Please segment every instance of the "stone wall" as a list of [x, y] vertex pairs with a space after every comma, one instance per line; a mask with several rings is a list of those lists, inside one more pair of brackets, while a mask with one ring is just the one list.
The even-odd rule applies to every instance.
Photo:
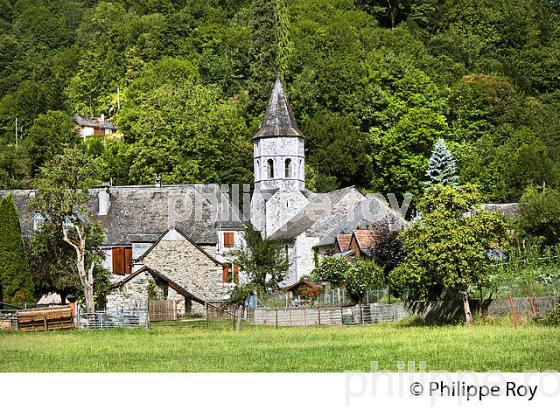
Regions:
[[[209, 301], [219, 301], [225, 299], [233, 285], [222, 282], [222, 265], [215, 262], [191, 242], [183, 238], [168, 239], [164, 238], [143, 258], [145, 266], [156, 270], [196, 296]], [[175, 299], [181, 302], [181, 306], [184, 306], [184, 298], [169, 288], [168, 299]], [[205, 308], [196, 303], [192, 303], [193, 313], [204, 313]]]
[[[449, 301], [432, 301], [410, 302], [405, 306], [415, 315], [428, 322], [455, 322], [464, 320], [464, 314], [462, 302], [459, 300], [453, 300]], [[508, 299], [498, 299], [490, 301], [486, 306], [483, 306], [484, 314], [489, 317], [509, 317], [512, 313], [511, 305]], [[554, 296], [546, 296], [542, 297], [535, 297], [534, 302], [539, 313], [543, 314], [558, 303], [559, 298]], [[513, 299], [518, 314], [522, 317], [532, 317], [532, 312], [527, 297], [517, 297]], [[478, 300], [470, 300], [470, 306], [473, 313], [478, 311], [480, 304]]]
[[118, 288], [113, 289], [108, 293], [106, 309], [109, 312], [121, 310], [145, 310], [148, 306], [148, 283], [151, 277], [151, 275], [147, 272], [142, 272], [125, 284]]

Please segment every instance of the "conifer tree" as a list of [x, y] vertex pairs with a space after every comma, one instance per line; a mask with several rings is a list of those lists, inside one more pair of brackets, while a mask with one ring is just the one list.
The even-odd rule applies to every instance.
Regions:
[[293, 44], [290, 39], [289, 32], [289, 17], [287, 0], [276, 0], [276, 7], [277, 27], [278, 33], [277, 38], [278, 68], [281, 79], [284, 80], [284, 76], [288, 68], [288, 61], [293, 48]]
[[444, 185], [458, 186], [457, 166], [453, 155], [449, 149], [448, 149], [444, 139], [440, 138], [436, 143], [432, 152], [432, 154], [429, 160], [429, 167], [426, 173], [428, 179], [425, 183], [426, 187], [441, 183]]
[[278, 25], [276, 0], [254, 0], [253, 9], [253, 26], [251, 36], [251, 44], [250, 55], [252, 59], [250, 69], [251, 78], [249, 85], [249, 111], [255, 115], [259, 115], [264, 111], [267, 99], [272, 87], [273, 82], [279, 71], [277, 41]]
[[263, 113], [275, 78], [278, 74], [283, 78], [288, 66], [288, 61], [292, 48], [292, 43], [289, 38], [289, 21], [287, 0], [254, 0], [253, 9], [253, 27], [251, 37], [251, 49], [250, 53], [252, 60], [250, 69], [251, 75], [251, 80], [249, 84], [249, 109], [255, 116]]
[[3, 300], [7, 303], [14, 303], [19, 304], [33, 302], [34, 287], [29, 268], [22, 235], [21, 235], [19, 219], [12, 195], [6, 195], [0, 202], [0, 279], [2, 285]]

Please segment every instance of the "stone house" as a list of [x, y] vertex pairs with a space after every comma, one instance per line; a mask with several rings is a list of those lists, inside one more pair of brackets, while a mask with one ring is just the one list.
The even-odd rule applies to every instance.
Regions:
[[[218, 185], [178, 185], [164, 186], [157, 183], [151, 186], [102, 186], [89, 190], [90, 200], [88, 206], [92, 218], [102, 224], [107, 235], [101, 250], [104, 256], [103, 266], [111, 273], [111, 280], [114, 284], [108, 298], [108, 309], [133, 309], [147, 305], [149, 277], [154, 280], [161, 295], [178, 300], [181, 308], [187, 310], [192, 306], [195, 311], [203, 300], [222, 301], [236, 281], [244, 279], [229, 253], [243, 243], [244, 224], [236, 207]], [[15, 190], [11, 191], [0, 191], [0, 197], [12, 193], [18, 211], [23, 235], [28, 240], [46, 219], [28, 207], [28, 202], [36, 193], [31, 190]]]
[[213, 247], [198, 245], [181, 232], [175, 229], [168, 229], [137, 259], [133, 261], [134, 267], [134, 273], [126, 276], [123, 280], [114, 283], [107, 298], [107, 309], [111, 310], [123, 307], [146, 308], [149, 295], [148, 287], [151, 282], [152, 287], [151, 292], [157, 294], [158, 298], [178, 301], [178, 312], [190, 313], [204, 313], [204, 302], [219, 303], [224, 300], [238, 279], [238, 272], [230, 272], [227, 263], [221, 262], [212, 255]]

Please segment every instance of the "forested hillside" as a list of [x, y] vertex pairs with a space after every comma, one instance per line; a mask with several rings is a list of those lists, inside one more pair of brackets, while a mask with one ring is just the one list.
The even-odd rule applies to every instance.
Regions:
[[[100, 180], [113, 179], [114, 184], [153, 183], [155, 173], [161, 173], [164, 183], [250, 182], [252, 178], [252, 136], [257, 128], [276, 74], [281, 72], [294, 112], [307, 139], [308, 185], [321, 191], [352, 184], [374, 192], [420, 193], [433, 144], [443, 137], [457, 160], [459, 183], [478, 183], [487, 201], [517, 201], [527, 186], [558, 186], [560, 179], [560, 2], [556, 0], [185, 0], [0, 0], [0, 188], [32, 187], [39, 168], [67, 145], [78, 145], [105, 164]], [[124, 138], [82, 142], [75, 134], [72, 115], [112, 116]]]

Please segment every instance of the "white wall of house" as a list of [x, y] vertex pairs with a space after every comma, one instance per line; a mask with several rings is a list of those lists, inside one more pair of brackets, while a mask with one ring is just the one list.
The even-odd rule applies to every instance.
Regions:
[[94, 135], [94, 128], [92, 127], [83, 126], [85, 127], [80, 127], [80, 136], [84, 138], [88, 136]]

